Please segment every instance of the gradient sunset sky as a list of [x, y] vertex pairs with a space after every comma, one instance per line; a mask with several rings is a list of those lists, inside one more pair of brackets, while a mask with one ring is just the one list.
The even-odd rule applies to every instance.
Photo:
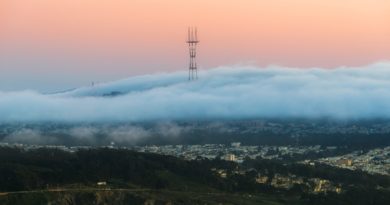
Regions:
[[303, 68], [312, 67], [334, 68], [340, 66], [358, 66], [390, 59], [390, 0], [384, 0], [0, 0], [0, 91], [28, 89], [33, 89], [45, 92], [53, 91], [86, 85], [93, 81], [103, 82], [141, 74], [186, 70], [188, 65], [188, 50], [185, 43], [187, 27], [194, 25], [198, 27], [200, 43], [198, 61], [203, 70], [223, 65], [244, 64], [248, 63], [263, 66], [271, 64]]

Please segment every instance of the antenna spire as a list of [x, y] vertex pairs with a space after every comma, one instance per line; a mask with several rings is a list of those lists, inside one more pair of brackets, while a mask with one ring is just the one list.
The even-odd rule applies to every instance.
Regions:
[[197, 71], [196, 55], [196, 51], [197, 43], [199, 43], [197, 36], [197, 28], [189, 27], [188, 30], [188, 38], [187, 42], [189, 46], [190, 61], [189, 64], [189, 81], [195, 80], [198, 78]]

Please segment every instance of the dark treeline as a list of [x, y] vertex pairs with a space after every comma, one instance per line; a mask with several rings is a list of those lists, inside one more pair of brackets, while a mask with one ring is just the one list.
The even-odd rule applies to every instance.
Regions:
[[200, 165], [200, 161], [190, 161], [179, 160], [173, 157], [153, 154], [138, 153], [126, 150], [102, 149], [97, 149], [81, 150], [75, 153], [71, 153], [53, 149], [39, 149], [28, 151], [11, 148], [0, 148], [0, 191], [8, 191], [31, 190], [43, 188], [48, 186], [72, 184], [72, 183], [95, 184], [99, 181], [113, 180], [117, 180], [134, 184], [151, 188], [163, 188], [169, 185], [168, 179], [160, 176], [162, 172], [170, 172], [179, 176], [191, 178], [185, 179], [202, 183], [219, 184], [218, 179], [209, 170], [207, 163]]
[[[240, 164], [217, 159], [213, 160], [202, 159], [187, 161], [173, 157], [153, 154], [139, 153], [127, 150], [109, 149], [94, 149], [82, 150], [72, 153], [54, 149], [39, 149], [26, 151], [15, 148], [0, 148], [0, 192], [43, 189], [58, 186], [62, 187], [72, 184], [77, 184], [81, 186], [96, 186], [97, 181], [107, 181], [110, 187], [125, 188], [144, 188], [160, 190], [181, 190], [211, 192], [223, 192], [241, 194], [250, 194], [281, 195], [286, 198], [285, 204], [290, 204], [291, 195], [300, 204], [390, 204], [390, 181], [389, 177], [368, 174], [335, 168], [323, 165], [309, 166], [281, 161], [259, 159], [253, 160], [248, 159]], [[256, 183], [255, 178], [259, 173], [271, 176], [278, 174], [286, 175], [292, 174], [306, 178], [321, 178], [330, 180], [343, 186], [344, 192], [340, 194], [331, 193], [325, 194], [312, 194], [303, 187], [295, 187], [289, 190], [277, 189], [265, 184]], [[215, 169], [227, 170], [227, 177], [223, 178], [216, 174]], [[244, 174], [236, 172], [239, 170], [246, 170]]]

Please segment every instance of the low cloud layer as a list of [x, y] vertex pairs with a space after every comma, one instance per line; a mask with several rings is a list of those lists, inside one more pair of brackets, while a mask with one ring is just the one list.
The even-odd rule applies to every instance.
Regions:
[[55, 144], [68, 145], [88, 145], [97, 146], [113, 144], [118, 145], [135, 145], [138, 143], [145, 143], [156, 140], [165, 142], [174, 141], [179, 137], [193, 129], [191, 126], [181, 126], [172, 122], [159, 122], [148, 126], [137, 124], [128, 124], [124, 123], [112, 124], [58, 124], [44, 123], [30, 124], [26, 126], [22, 124], [7, 124], [0, 132], [0, 143], [15, 143], [30, 144], [51, 145]]
[[[119, 81], [76, 89], [68, 92], [46, 95], [31, 91], [15, 92], [0, 92], [0, 122], [44, 121], [83, 122], [118, 122], [129, 121], [133, 122], [149, 120], [212, 119], [278, 118], [298, 117], [303, 118], [317, 118], [326, 117], [343, 119], [390, 118], [390, 62], [383, 62], [362, 67], [350, 68], [322, 69], [318, 68], [307, 69], [276, 67], [259, 68], [247, 66], [222, 67], [214, 69], [201, 71], [199, 81], [187, 82], [187, 72], [182, 72], [135, 77]], [[80, 139], [86, 140], [95, 130], [77, 130]], [[176, 129], [170, 128], [169, 132], [175, 133]], [[114, 97], [101, 97], [109, 95], [117, 95]], [[120, 129], [116, 136], [121, 137]]]

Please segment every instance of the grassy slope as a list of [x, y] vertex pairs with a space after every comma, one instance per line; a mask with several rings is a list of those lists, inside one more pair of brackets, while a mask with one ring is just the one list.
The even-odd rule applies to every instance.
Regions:
[[11, 194], [3, 196], [0, 196], [0, 204], [9, 205], [25, 205], [29, 204], [33, 205], [50, 204], [68, 205], [73, 204], [143, 204], [147, 201], [157, 204], [167, 204], [170, 202], [173, 204], [235, 204], [246, 205], [263, 204], [268, 205], [291, 204], [299, 204], [290, 200], [285, 200], [275, 197], [263, 195], [234, 194], [224, 193], [195, 192], [181, 191], [158, 190], [142, 191], [141, 192], [126, 190], [110, 190], [104, 191], [74, 190], [76, 191], [55, 192], [41, 191], [43, 192], [20, 194]]

